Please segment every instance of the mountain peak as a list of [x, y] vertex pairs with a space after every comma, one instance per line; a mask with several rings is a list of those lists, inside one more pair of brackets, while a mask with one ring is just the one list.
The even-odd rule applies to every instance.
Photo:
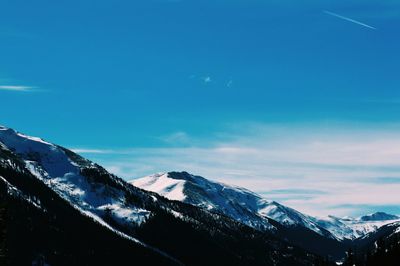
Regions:
[[178, 200], [192, 205], [223, 214], [236, 220], [256, 228], [272, 228], [272, 226], [266, 218], [258, 214], [257, 211], [262, 204], [268, 203], [260, 197], [244, 189], [208, 180], [200, 176], [193, 175], [186, 172], [169, 172], [169, 173], [153, 175], [130, 181], [133, 185], [149, 191], [155, 192], [171, 200]]
[[200, 179], [205, 179], [199, 176], [195, 176], [185, 171], [180, 172], [174, 171], [172, 172], [171, 172], [166, 173], [170, 178], [180, 180], [184, 180], [194, 182], [198, 181]]
[[277, 202], [268, 200], [253, 192], [243, 188], [232, 186], [209, 180], [200, 176], [193, 175], [187, 172], [169, 172], [167, 173], [161, 173], [131, 181], [132, 184], [145, 190], [152, 191], [172, 200], [177, 200], [212, 211], [219, 212], [247, 225], [257, 228], [262, 227], [273, 228], [268, 219], [274, 220], [287, 227], [295, 226], [303, 226], [319, 234], [340, 240], [345, 239], [354, 239], [378, 228], [378, 227], [391, 221], [400, 219], [399, 217], [381, 212], [367, 215], [357, 219], [350, 217], [339, 218], [334, 216], [329, 216], [325, 218], [317, 218], [309, 216]]
[[272, 219], [286, 226], [304, 226], [320, 234], [324, 234], [323, 230], [308, 216], [304, 215], [297, 211], [273, 201], [268, 200], [257, 194], [244, 188], [229, 185], [209, 180], [200, 176], [193, 175], [186, 172], [169, 172], [169, 173], [150, 176], [135, 180], [131, 182], [134, 186], [160, 194], [169, 199], [177, 200], [213, 211], [221, 213], [241, 222], [256, 228], [273, 228], [268, 219]]
[[155, 192], [171, 200], [184, 201], [186, 197], [183, 191], [184, 185], [186, 181], [185, 176], [187, 175], [181, 174], [179, 176], [177, 171], [176, 174], [172, 176], [168, 173], [159, 173], [130, 181], [130, 183], [138, 187], [142, 188], [146, 190]]
[[370, 214], [360, 217], [361, 222], [362, 221], [381, 221], [396, 220], [400, 218], [400, 217], [395, 215], [384, 213], [386, 212], [378, 212]]
[[27, 135], [26, 135], [8, 127], [0, 125], [0, 137], [1, 137], [0, 141], [6, 141], [13, 142], [13, 145], [22, 146], [27, 146], [26, 141], [31, 141], [35, 143], [38, 143], [47, 145], [54, 146], [54, 145], [48, 142], [47, 142], [40, 138]]

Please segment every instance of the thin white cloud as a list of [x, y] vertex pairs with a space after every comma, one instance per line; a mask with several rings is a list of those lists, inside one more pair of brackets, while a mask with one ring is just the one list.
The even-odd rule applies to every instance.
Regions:
[[[94, 153], [90, 158], [102, 164], [112, 172], [127, 179], [131, 179], [158, 172], [171, 171], [186, 171], [219, 181], [244, 187], [263, 194], [267, 199], [274, 199], [297, 209], [316, 215], [351, 215], [356, 211], [355, 207], [337, 208], [350, 203], [356, 205], [400, 205], [400, 199], [396, 193], [400, 188], [400, 182], [394, 182], [400, 175], [400, 129], [395, 128], [370, 131], [360, 128], [349, 128], [343, 131], [327, 130], [320, 130], [312, 127], [308, 128], [271, 128], [260, 126], [253, 129], [249, 126], [241, 125], [249, 130], [233, 136], [221, 138], [225, 140], [198, 146], [202, 142], [184, 134], [171, 134], [171, 140], [183, 138], [193, 143], [187, 147], [126, 149], [114, 152], [114, 156], [103, 158], [100, 153]], [[323, 191], [325, 193], [299, 194], [299, 190]], [[276, 195], [267, 191], [282, 190], [287, 192]]]
[[118, 153], [118, 151], [110, 150], [95, 149], [79, 148], [72, 148], [71, 151], [72, 151], [79, 154], [113, 154]]
[[367, 24], [354, 19], [352, 19], [348, 17], [343, 16], [336, 13], [325, 10], [324, 13], [338, 18], [346, 21], [351, 22], [358, 25], [369, 28], [370, 29], [376, 30], [377, 28]]
[[8, 85], [0, 85], [0, 90], [10, 91], [23, 92], [33, 91], [36, 87], [28, 86], [24, 86]]

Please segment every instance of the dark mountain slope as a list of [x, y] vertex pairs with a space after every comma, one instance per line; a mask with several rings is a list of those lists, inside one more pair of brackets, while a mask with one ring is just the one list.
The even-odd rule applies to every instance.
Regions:
[[400, 233], [395, 234], [390, 236], [386, 238], [378, 240], [376, 246], [375, 250], [370, 251], [364, 256], [365, 260], [365, 266], [378, 266], [382, 265], [389, 266], [398, 266], [400, 262]]
[[354, 264], [362, 266], [395, 266], [399, 265], [400, 259], [400, 221], [383, 226], [376, 231], [368, 235], [353, 242], [353, 246], [351, 254], [346, 261], [346, 265]]
[[351, 241], [346, 241], [340, 242], [334, 239], [328, 238], [321, 235], [307, 228], [300, 226], [293, 226], [289, 227], [283, 226], [279, 223], [275, 221], [270, 219], [270, 223], [277, 227], [276, 233], [277, 237], [284, 239], [291, 243], [304, 249], [334, 261], [342, 259], [346, 251], [351, 245]]
[[21, 187], [27, 188], [30, 197], [40, 201], [42, 209], [27, 201], [26, 195], [20, 195], [18, 191], [14, 191], [13, 196], [9, 194], [10, 186], [4, 180], [0, 180], [0, 200], [4, 208], [4, 216], [6, 231], [5, 239], [6, 249], [6, 262], [10, 265], [30, 265], [34, 262], [45, 262], [51, 265], [122, 265], [129, 261], [134, 265], [139, 265], [150, 263], [157, 265], [176, 265], [176, 262], [152, 250], [119, 236], [87, 217], [83, 216], [55, 193], [24, 171], [18, 172], [8, 168], [0, 167], [0, 176], [8, 177]]

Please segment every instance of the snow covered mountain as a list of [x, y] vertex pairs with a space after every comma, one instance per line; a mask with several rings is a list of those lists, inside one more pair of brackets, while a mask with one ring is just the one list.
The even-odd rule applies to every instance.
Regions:
[[149, 191], [155, 192], [169, 199], [180, 201], [210, 210], [217, 210], [230, 217], [245, 224], [261, 229], [273, 229], [274, 227], [259, 213], [254, 210], [261, 209], [261, 206], [267, 206], [268, 203], [251, 192], [241, 188], [234, 188], [227, 185], [211, 182], [199, 176], [193, 176], [187, 173], [183, 173], [173, 172], [175, 173], [159, 174], [132, 181], [133, 185]]
[[172, 200], [177, 200], [213, 211], [219, 212], [241, 222], [253, 227], [258, 228], [274, 229], [268, 219], [274, 220], [287, 227], [305, 227], [325, 237], [340, 240], [353, 240], [376, 230], [384, 225], [400, 220], [398, 216], [381, 213], [372, 214], [358, 218], [339, 218], [332, 216], [322, 218], [318, 218], [307, 215], [273, 201], [268, 200], [255, 193], [243, 188], [230, 186], [225, 184], [210, 181], [200, 176], [195, 176], [185, 172], [172, 172], [168, 173], [157, 174], [130, 181], [132, 184], [143, 189], [157, 193]]
[[[98, 265], [104, 263], [111, 265], [133, 260], [154, 265], [174, 265], [178, 264], [201, 265], [311, 265], [320, 258], [314, 254], [340, 260], [348, 247], [347, 242], [358, 243], [352, 240], [375, 234], [399, 219], [395, 216], [382, 213], [377, 213], [357, 218], [338, 218], [331, 216], [321, 219], [306, 215], [273, 201], [268, 200], [246, 189], [210, 181], [204, 178], [183, 172], [159, 174], [135, 180], [131, 184], [109, 173], [102, 167], [62, 147], [35, 137], [31, 137], [0, 125], [0, 232], [10, 232], [6, 242], [9, 260], [14, 261], [16, 265], [42, 264], [59, 265]], [[4, 213], [8, 214], [4, 228]], [[24, 238], [24, 243], [13, 240]], [[0, 255], [4, 250], [0, 242]]]
[[[134, 223], [139, 225], [149, 217], [150, 212], [127, 203], [125, 194], [116, 188], [110, 187], [106, 189], [101, 186], [96, 186], [90, 183], [88, 179], [82, 175], [82, 171], [101, 170], [93, 163], [81, 159], [74, 161], [73, 155], [66, 150], [56, 145], [49, 143], [38, 138], [27, 136], [4, 127], [0, 127], [0, 141], [7, 147], [20, 156], [31, 173], [54, 190], [63, 198], [67, 200], [71, 203], [84, 214], [92, 217], [100, 222], [103, 220], [98, 217], [103, 216], [106, 210], [112, 213], [119, 223]], [[116, 178], [114, 182], [121, 183]]]
[[[95, 181], [91, 182], [83, 175], [84, 170], [95, 169], [100, 172], [101, 168], [90, 162], [60, 147], [37, 138], [27, 136], [0, 125], [0, 201], [2, 208], [6, 210], [5, 221], [1, 229], [5, 234], [5, 260], [8, 265], [74, 265], [81, 264], [88, 265], [104, 263], [108, 264], [121, 263], [125, 260], [151, 261], [171, 265], [179, 264], [176, 260], [167, 254], [142, 242], [135, 237], [124, 232], [106, 222], [101, 208], [97, 209], [104, 202], [112, 202], [117, 201], [120, 195], [113, 184], [106, 187]], [[115, 214], [115, 221], [120, 222], [121, 216]], [[107, 193], [117, 193], [108, 200]], [[139, 208], [132, 206], [132, 213]], [[110, 178], [110, 182], [118, 181]], [[92, 172], [92, 177], [98, 177]], [[72, 156], [78, 161], [73, 161]], [[135, 223], [140, 222], [135, 219]]]
[[385, 213], [383, 212], [378, 212], [370, 214], [360, 217], [359, 220], [364, 222], [373, 221], [386, 221], [399, 220], [400, 218], [399, 216]]
[[326, 229], [332, 233], [338, 239], [343, 240], [347, 239], [350, 240], [354, 240], [362, 237], [368, 234], [377, 230], [383, 226], [389, 224], [400, 221], [400, 217], [395, 215], [388, 214], [381, 212], [375, 213], [356, 218], [348, 217], [339, 218], [334, 216], [330, 216], [323, 218], [316, 219], [317, 223], [322, 227]]
[[246, 189], [225, 184], [210, 181], [200, 176], [195, 176], [185, 172], [169, 172], [171, 173], [157, 174], [130, 181], [133, 185], [149, 191], [155, 192], [163, 196], [172, 200], [177, 200], [213, 211], [219, 212], [241, 222], [253, 227], [258, 228], [275, 229], [270, 223], [268, 218], [275, 220], [285, 226], [303, 226], [321, 235], [330, 237], [329, 233], [321, 227], [313, 217], [301, 213], [293, 209], [280, 204], [274, 201], [270, 201], [263, 198], [259, 195]]
[[[171, 201], [154, 193], [142, 190], [109, 173], [102, 167], [64, 148], [38, 138], [28, 136], [0, 125], [0, 222], [4, 220], [1, 213], [7, 213], [6, 222], [0, 223], [0, 232], [6, 232], [6, 258], [15, 265], [45, 264], [56, 265], [122, 265], [128, 261], [134, 261], [139, 264], [162, 265], [308, 265], [318, 257], [271, 234], [254, 229], [226, 216], [211, 212], [205, 209], [176, 201]], [[25, 239], [22, 243], [17, 239]]]

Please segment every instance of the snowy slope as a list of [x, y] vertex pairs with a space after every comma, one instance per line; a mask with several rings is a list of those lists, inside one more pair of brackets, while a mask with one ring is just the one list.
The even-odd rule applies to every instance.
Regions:
[[332, 233], [336, 238], [341, 240], [346, 239], [353, 240], [364, 236], [372, 232], [374, 232], [383, 226], [389, 224], [400, 221], [400, 217], [393, 215], [380, 212], [379, 212], [356, 218], [349, 217], [337, 218], [339, 217], [330, 216], [323, 218], [318, 218], [317, 223], [322, 227], [326, 229]]
[[[154, 193], [144, 191], [109, 173], [103, 168], [64, 148], [38, 138], [28, 136], [5, 127], [0, 127], [0, 197], [16, 195], [24, 200], [23, 206], [34, 205], [35, 213], [31, 212], [25, 217], [40, 225], [44, 220], [43, 227], [55, 232], [54, 238], [55, 244], [72, 234], [71, 241], [80, 235], [78, 230], [87, 231], [92, 235], [99, 233], [102, 239], [109, 238], [121, 245], [122, 251], [127, 250], [123, 243], [128, 243], [131, 248], [140, 247], [142, 251], [152, 251], [142, 256], [154, 256], [154, 251], [163, 258], [178, 263], [182, 262], [188, 265], [213, 265], [209, 262], [220, 262], [219, 265], [309, 265], [315, 258], [313, 254], [293, 246], [288, 246], [287, 241], [253, 229], [225, 216], [185, 204], [168, 200]], [[271, 228], [268, 220], [241, 207], [232, 196], [230, 207], [236, 207], [237, 217], [248, 217], [253, 226]], [[184, 183], [175, 178], [165, 185], [172, 192], [167, 195], [176, 200], [184, 200]], [[94, 248], [89, 244], [88, 252], [108, 250], [101, 242]], [[53, 246], [43, 243], [45, 251], [55, 257]], [[16, 217], [24, 217], [27, 213], [23, 207], [20, 212], [16, 212]], [[42, 227], [30, 234], [31, 239], [36, 239], [36, 235], [41, 232]], [[77, 229], [72, 232], [64, 230], [71, 225]], [[35, 252], [35, 246], [30, 246], [26, 252]], [[79, 258], [81, 254], [75, 250], [70, 253]], [[30, 226], [30, 223], [23, 222], [22, 226]], [[112, 257], [112, 253], [103, 255], [108, 258]], [[74, 217], [69, 225], [69, 216]], [[157, 182], [151, 182], [157, 188]], [[215, 254], [221, 255], [216, 259]]]
[[323, 236], [341, 241], [346, 239], [353, 240], [376, 230], [384, 225], [391, 223], [400, 219], [399, 217], [382, 213], [376, 213], [357, 218], [338, 218], [334, 216], [330, 216], [322, 218], [318, 218], [307, 215], [273, 201], [267, 200], [255, 193], [243, 188], [230, 186], [225, 184], [210, 181], [200, 176], [195, 176], [185, 172], [170, 172], [157, 174], [130, 181], [130, 183], [145, 190], [155, 192], [171, 200], [177, 200], [210, 210], [220, 212], [236, 220], [256, 228], [264, 227], [269, 229], [273, 228], [266, 217], [274, 220], [287, 227], [296, 226], [301, 226], [309, 229]]
[[128, 223], [135, 223], [139, 225], [145, 221], [149, 217], [150, 212], [126, 203], [125, 195], [120, 191], [114, 188], [101, 186], [95, 182], [89, 182], [87, 178], [81, 175], [82, 168], [91, 168], [95, 169], [97, 166], [89, 161], [83, 160], [76, 162], [71, 158], [63, 148], [45, 141], [39, 138], [27, 136], [5, 127], [0, 126], [0, 141], [4, 147], [17, 154], [24, 160], [26, 167], [31, 173], [78, 209], [85, 215], [89, 216], [103, 224], [105, 224], [102, 218], [106, 212], [114, 216], [121, 224]]
[[[215, 212], [221, 213], [237, 221], [258, 229], [275, 230], [274, 226], [269, 222], [268, 217], [287, 227], [305, 227], [325, 237], [340, 240], [348, 239], [353, 240], [375, 231], [384, 225], [400, 220], [397, 216], [381, 213], [377, 213], [355, 218], [339, 218], [332, 216], [317, 218], [307, 215], [273, 201], [268, 200], [246, 189], [210, 181], [202, 177], [185, 173], [171, 172], [173, 173], [158, 174], [134, 180], [130, 183], [145, 190], [155, 192], [171, 200], [180, 201]], [[110, 215], [121, 225], [127, 224], [139, 226], [147, 221], [152, 214], [150, 210], [139, 207], [127, 198], [125, 190], [119, 188], [126, 185], [107, 173], [107, 178], [111, 180], [119, 186], [105, 186], [101, 181], [90, 178], [82, 173], [89, 170], [97, 171], [101, 176], [103, 169], [97, 165], [61, 147], [38, 138], [25, 135], [8, 128], [0, 126], [0, 147], [11, 151], [18, 155], [24, 162], [26, 167], [32, 174], [86, 215], [105, 225], [104, 217]], [[183, 216], [170, 210], [177, 217]], [[7, 160], [2, 163], [11, 163]]]
[[222, 213], [241, 222], [256, 228], [260, 228], [273, 229], [267, 218], [271, 218], [285, 226], [303, 226], [312, 230], [321, 235], [329, 236], [329, 233], [317, 224], [314, 220], [314, 218], [282, 205], [274, 201], [270, 201], [263, 198], [255, 193], [243, 188], [231, 186], [224, 184], [210, 181], [202, 177], [189, 174], [185, 172], [180, 173], [175, 172], [154, 175], [130, 181], [133, 185], [149, 191], [155, 192], [163, 196], [173, 200], [177, 200], [210, 210]]
[[169, 178], [168, 174], [156, 174], [146, 178], [140, 179], [135, 180], [135, 182], [130, 182], [134, 185], [141, 188], [146, 188], [145, 190], [156, 192], [169, 199], [174, 200], [181, 201], [185, 201], [186, 197], [183, 191], [185, 183], [185, 181], [177, 179]]
[[262, 199], [256, 197], [250, 192], [244, 189], [235, 188], [222, 184], [211, 182], [203, 178], [190, 175], [186, 173], [169, 173], [167, 174], [158, 174], [135, 180], [130, 183], [133, 185], [149, 191], [155, 192], [171, 200], [177, 200], [209, 210], [217, 210], [226, 215], [250, 226], [262, 229], [272, 229], [273, 227], [268, 221], [260, 215], [254, 212], [258, 205], [262, 204]]

